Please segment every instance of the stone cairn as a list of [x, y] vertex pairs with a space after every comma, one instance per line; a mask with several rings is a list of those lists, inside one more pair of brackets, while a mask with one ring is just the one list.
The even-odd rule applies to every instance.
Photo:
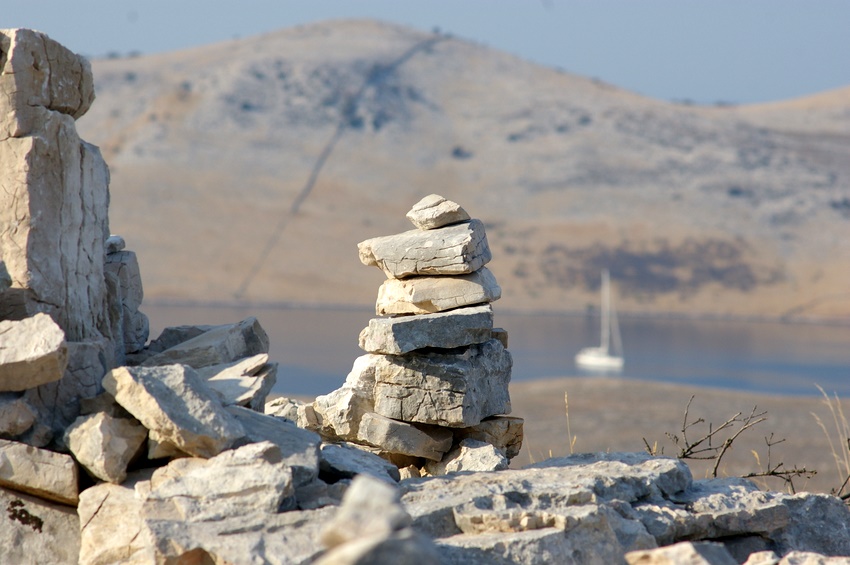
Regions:
[[[586, 454], [544, 461], [526, 469], [469, 474], [454, 471], [502, 469], [520, 447], [523, 420], [507, 417], [510, 364], [503, 331], [493, 330], [490, 304], [501, 292], [484, 265], [490, 258], [482, 225], [452, 203], [432, 195], [410, 213], [419, 230], [360, 244], [363, 262], [380, 266], [390, 277], [379, 293], [378, 314], [360, 338], [368, 354], [357, 359], [344, 387], [305, 406], [284, 399], [265, 403], [278, 366], [268, 361], [268, 338], [255, 318], [221, 326], [172, 326], [148, 344], [147, 318], [138, 311], [143, 296], [137, 260], [108, 229], [108, 171], [96, 147], [78, 139], [74, 122], [93, 102], [92, 76], [87, 62], [38, 32], [0, 29], [0, 563], [78, 563], [82, 565], [175, 563], [368, 564], [499, 563], [737, 563], [752, 553], [749, 563], [825, 563], [822, 556], [793, 550], [850, 556], [850, 512], [840, 499], [824, 495], [763, 493], [741, 479], [694, 480], [683, 461], [640, 454]], [[447, 476], [399, 479], [423, 473]]]
[[491, 272], [484, 266], [492, 259], [482, 221], [471, 218], [461, 206], [440, 196], [431, 194], [415, 204], [407, 215], [417, 229], [395, 235], [365, 240], [358, 245], [361, 263], [379, 268], [389, 277], [379, 288], [375, 312], [383, 317], [373, 318], [359, 336], [359, 346], [369, 353], [357, 359], [343, 386], [300, 410], [300, 423], [330, 440], [343, 440], [358, 444], [402, 468], [402, 476], [439, 475], [455, 471], [503, 470], [520, 449], [523, 435], [523, 419], [507, 416], [511, 409], [508, 387], [512, 364], [505, 330], [493, 328], [492, 302], [500, 298], [502, 292]]

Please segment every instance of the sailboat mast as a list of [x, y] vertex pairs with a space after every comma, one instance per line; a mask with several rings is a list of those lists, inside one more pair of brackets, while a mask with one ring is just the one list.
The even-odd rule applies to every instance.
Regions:
[[601, 349], [607, 354], [609, 350], [610, 322], [609, 302], [610, 298], [609, 287], [609, 272], [607, 269], [602, 271], [602, 283], [601, 287], [602, 299], [601, 339]]

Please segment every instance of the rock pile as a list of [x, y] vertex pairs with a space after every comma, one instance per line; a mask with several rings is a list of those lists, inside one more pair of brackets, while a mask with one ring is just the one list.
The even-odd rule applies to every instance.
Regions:
[[301, 422], [330, 441], [345, 440], [365, 447], [403, 468], [405, 476], [434, 475], [448, 472], [504, 469], [521, 448], [523, 419], [510, 416], [509, 384], [512, 364], [505, 331], [493, 328], [492, 302], [500, 298], [502, 291], [485, 265], [492, 259], [482, 221], [472, 219], [461, 206], [438, 195], [429, 195], [414, 205], [407, 216], [418, 229], [395, 235], [370, 239], [358, 244], [361, 263], [379, 267], [389, 277], [379, 289], [375, 312], [386, 317], [373, 318], [359, 336], [359, 347], [369, 353], [357, 359], [342, 388], [318, 398], [302, 411]]
[[[79, 563], [84, 565], [178, 563], [278, 564], [595, 563], [741, 562], [752, 554], [748, 563], [821, 563], [824, 555], [850, 555], [850, 510], [835, 496], [762, 492], [743, 479], [694, 481], [683, 462], [640, 454], [588, 454], [543, 462], [528, 469], [461, 473], [502, 468], [520, 448], [523, 420], [508, 417], [511, 361], [504, 332], [493, 330], [490, 304], [501, 292], [484, 265], [490, 258], [482, 226], [451, 202], [431, 196], [410, 212], [419, 231], [361, 243], [362, 256], [389, 273], [378, 300], [378, 313], [392, 316], [371, 321], [360, 340], [369, 353], [357, 359], [344, 387], [310, 405], [284, 400], [265, 403], [278, 367], [268, 359], [269, 339], [254, 317], [231, 325], [170, 327], [148, 344], [138, 262], [106, 228], [107, 172], [97, 150], [77, 139], [72, 121], [91, 104], [91, 78], [86, 62], [41, 34], [25, 30], [0, 31], [0, 202], [0, 524], [0, 563]], [[265, 408], [320, 431], [332, 443], [284, 418], [259, 412]]]

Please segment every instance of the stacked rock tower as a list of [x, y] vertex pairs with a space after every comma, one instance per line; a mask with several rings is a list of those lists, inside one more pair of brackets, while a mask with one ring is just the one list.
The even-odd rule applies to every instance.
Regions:
[[492, 302], [500, 298], [502, 292], [491, 272], [484, 266], [492, 259], [482, 221], [471, 218], [461, 206], [438, 195], [429, 195], [414, 205], [407, 216], [418, 229], [395, 235], [369, 239], [358, 244], [361, 263], [378, 267], [389, 277], [379, 288], [376, 310], [377, 315], [360, 334], [359, 346], [369, 353], [357, 359], [342, 388], [318, 398], [305, 416], [307, 424], [329, 439], [340, 439], [359, 444], [391, 461], [411, 475], [436, 474], [464, 470], [493, 470], [503, 468], [520, 451], [523, 419], [507, 416], [511, 409], [508, 387], [512, 364], [505, 331], [493, 327]]

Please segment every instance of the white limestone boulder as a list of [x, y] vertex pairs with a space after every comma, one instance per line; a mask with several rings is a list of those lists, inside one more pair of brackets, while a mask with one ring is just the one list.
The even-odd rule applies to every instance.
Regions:
[[36, 413], [23, 397], [13, 393], [0, 393], [0, 438], [10, 439], [23, 433], [30, 429], [35, 422], [36, 417]]
[[0, 439], [0, 486], [10, 489], [27, 493], [48, 500], [70, 505], [77, 505], [79, 490], [78, 483], [79, 469], [71, 456], [42, 449], [21, 443]]
[[456, 444], [467, 438], [491, 444], [509, 459], [513, 459], [520, 452], [522, 445], [524, 420], [518, 417], [506, 416], [494, 416], [483, 419], [478, 425], [466, 428], [453, 428], [454, 440]]
[[437, 194], [432, 194], [423, 198], [413, 206], [406, 216], [416, 227], [422, 230], [429, 230], [469, 220], [470, 216], [460, 205]]
[[400, 503], [397, 489], [371, 477], [357, 476], [346, 492], [336, 514], [323, 530], [321, 541], [331, 549], [317, 561], [317, 565], [350, 565], [358, 564], [387, 565], [399, 563], [427, 565], [440, 562], [433, 542], [410, 529], [410, 517]]
[[147, 437], [147, 431], [138, 421], [113, 417], [103, 412], [79, 417], [66, 431], [66, 443], [74, 457], [90, 474], [98, 479], [113, 483], [122, 483], [126, 478], [128, 465], [139, 452]]
[[263, 411], [266, 399], [276, 381], [278, 363], [268, 363], [268, 354], [261, 353], [230, 363], [209, 366], [198, 369], [198, 373], [214, 391], [218, 393], [225, 405], [235, 404], [249, 407], [254, 410]]
[[493, 325], [493, 311], [489, 303], [437, 313], [412, 316], [403, 316], [371, 319], [368, 326], [359, 334], [359, 348], [371, 353], [398, 355], [427, 347], [449, 349], [486, 342], [490, 339]]
[[37, 422], [35, 428], [42, 437], [35, 441], [36, 437], [27, 437], [25, 442], [43, 446], [54, 439], [61, 447], [65, 430], [80, 414], [82, 400], [92, 398], [103, 392], [102, 381], [105, 374], [113, 364], [112, 358], [113, 347], [111, 341], [103, 337], [89, 340], [67, 343], [68, 351], [68, 363], [63, 377], [59, 380], [26, 391], [24, 397], [37, 413]]
[[144, 503], [144, 516], [172, 520], [180, 519], [192, 522], [213, 521], [255, 513], [275, 513], [281, 510], [294, 495], [291, 469], [284, 461], [279, 447], [271, 442], [260, 442], [229, 450], [209, 459], [190, 458], [176, 459], [166, 466], [155, 471], [151, 479], [151, 490]]
[[376, 455], [360, 449], [346, 443], [327, 443], [321, 445], [320, 456], [320, 468], [321, 476], [330, 482], [335, 482], [341, 479], [351, 479], [360, 474], [365, 474], [390, 483], [396, 483], [400, 480], [399, 470], [395, 465]]
[[119, 320], [118, 329], [120, 333], [124, 353], [134, 353], [143, 349], [149, 337], [149, 322], [147, 316], [139, 311], [144, 295], [142, 281], [137, 256], [133, 251], [114, 251], [107, 253], [105, 263], [105, 275], [115, 277], [115, 291], [110, 293], [111, 316]]
[[0, 391], [21, 391], [33, 388], [46, 383], [57, 381], [62, 378], [68, 363], [68, 349], [63, 331], [48, 315], [41, 313], [19, 321], [0, 321]]
[[142, 366], [152, 366], [174, 364], [188, 365], [196, 369], [213, 365], [228, 363], [259, 354], [268, 353], [269, 341], [267, 334], [254, 316], [235, 324], [229, 324], [215, 327], [204, 332], [197, 336], [177, 344], [170, 348], [145, 360]]
[[376, 314], [381, 315], [423, 314], [438, 312], [471, 305], [494, 302], [501, 297], [501, 289], [491, 271], [484, 266], [470, 274], [449, 277], [443, 276], [416, 276], [403, 279], [389, 278], [379, 287], [376, 305]]
[[147, 535], [142, 517], [143, 503], [150, 489], [150, 476], [152, 470], [133, 473], [123, 484], [101, 483], [82, 491], [77, 509], [80, 526], [80, 536], [79, 565], [104, 565], [112, 563], [119, 563], [133, 565], [146, 565], [154, 562], [154, 552], [152, 542]]
[[261, 442], [267, 441], [274, 443], [278, 447], [283, 462], [292, 469], [293, 478], [295, 487], [299, 487], [312, 481], [318, 476], [319, 464], [319, 447], [321, 440], [317, 434], [299, 427], [287, 420], [262, 414], [250, 409], [234, 405], [226, 408], [245, 431], [246, 438], [242, 441]]
[[497, 471], [507, 469], [509, 463], [507, 458], [493, 446], [487, 443], [471, 439], [464, 439], [438, 462], [433, 461], [426, 463], [425, 469], [429, 475], [435, 476], [461, 472], [478, 472]]
[[477, 425], [486, 417], [509, 413], [511, 408], [508, 387], [511, 372], [512, 358], [499, 341], [492, 339], [484, 343], [449, 352], [433, 352], [379, 357], [375, 370], [374, 411], [386, 417], [404, 421], [463, 428]]
[[80, 523], [75, 510], [72, 506], [50, 502], [43, 499], [0, 487], [0, 562], [7, 564], [52, 564], [77, 563], [78, 555], [80, 551]]
[[148, 429], [155, 432], [182, 451], [200, 457], [211, 457], [230, 447], [245, 435], [245, 431], [236, 419], [222, 407], [220, 402], [191, 367], [180, 365], [168, 365], [156, 367], [120, 367], [112, 370], [103, 378], [103, 386], [119, 403]]
[[18, 226], [0, 238], [0, 251], [13, 282], [12, 287], [0, 295], [0, 319], [21, 319], [43, 312], [49, 314], [63, 330], [68, 341], [79, 341], [103, 337], [101, 329], [107, 326], [107, 285], [104, 270], [104, 238], [108, 231], [109, 173], [98, 148], [80, 140], [72, 117], [47, 110], [41, 127], [25, 137], [11, 137], [0, 142], [0, 178], [4, 178], [4, 190], [0, 192], [0, 225]]
[[388, 452], [439, 461], [452, 446], [452, 434], [450, 430], [436, 426], [418, 425], [402, 421], [395, 420], [373, 413], [366, 413], [361, 419], [356, 441]]
[[90, 65], [86, 59], [72, 52], [43, 33], [27, 29], [2, 29], [0, 33], [0, 50], [4, 55], [0, 72], [0, 99], [6, 105], [0, 115], [0, 137], [20, 137], [37, 128], [41, 109], [53, 110], [77, 118], [81, 117], [89, 108], [94, 99], [93, 79]]
[[364, 265], [375, 266], [383, 270], [388, 277], [401, 278], [416, 275], [460, 275], [475, 272], [489, 262], [492, 256], [487, 242], [484, 225], [478, 220], [474, 219], [468, 222], [433, 230], [413, 230], [390, 236], [378, 237], [366, 240], [358, 244], [360, 260]]
[[356, 358], [343, 386], [326, 395], [320, 395], [314, 400], [312, 407], [317, 421], [316, 426], [318, 433], [329, 439], [357, 440], [360, 422], [364, 414], [374, 411], [375, 368], [382, 356], [367, 354]]
[[395, 531], [408, 527], [411, 523], [410, 515], [406, 512], [400, 502], [400, 493], [396, 487], [385, 482], [369, 476], [360, 476], [355, 478], [343, 497], [342, 503], [333, 519], [326, 526], [322, 534], [322, 542], [330, 548], [365, 537], [386, 537]]

